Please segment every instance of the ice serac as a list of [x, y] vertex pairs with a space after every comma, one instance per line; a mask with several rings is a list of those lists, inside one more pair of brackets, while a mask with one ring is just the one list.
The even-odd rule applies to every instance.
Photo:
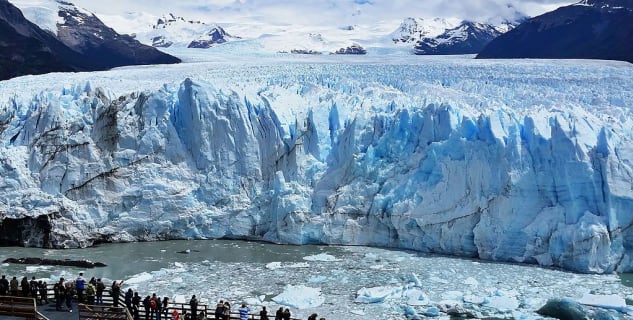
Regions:
[[[87, 246], [96, 242], [192, 238], [239, 238], [298, 244], [321, 243], [386, 246], [501, 261], [524, 262], [588, 272], [632, 271], [633, 174], [630, 124], [631, 71], [623, 65], [583, 67], [522, 62], [509, 71], [506, 66], [480, 62], [455, 69], [452, 61], [428, 66], [410, 79], [401, 76], [406, 66], [292, 66], [300, 70], [263, 81], [183, 79], [178, 85], [118, 96], [89, 84], [40, 93], [31, 99], [14, 97], [0, 107], [0, 225], [18, 225], [24, 245], [51, 247]], [[555, 67], [558, 74], [574, 74], [576, 81], [540, 76]], [[490, 76], [492, 72], [507, 72], [501, 79]], [[590, 87], [590, 83], [604, 83], [603, 87]]]

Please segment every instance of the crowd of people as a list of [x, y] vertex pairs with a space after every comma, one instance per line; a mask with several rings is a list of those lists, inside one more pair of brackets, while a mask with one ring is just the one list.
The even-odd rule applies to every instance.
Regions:
[[[166, 320], [170, 314], [174, 320], [205, 320], [209, 319], [222, 320], [229, 320], [231, 313], [231, 305], [228, 301], [220, 300], [213, 311], [213, 316], [205, 314], [205, 310], [199, 310], [199, 304], [196, 294], [192, 296], [188, 304], [189, 311], [182, 304], [180, 308], [170, 307], [169, 297], [161, 297], [153, 294], [144, 298], [130, 288], [123, 294], [123, 300], [126, 307], [135, 320], [160, 320], [163, 316]], [[88, 305], [103, 305], [103, 295], [107, 288], [102, 279], [93, 277], [87, 282], [82, 273], [72, 282], [62, 278], [53, 285], [56, 311], [73, 312], [72, 302], [75, 297], [79, 303], [84, 303]], [[9, 281], [3, 274], [0, 280], [0, 296], [33, 297], [38, 305], [48, 304], [48, 287], [47, 282], [33, 278], [30, 282], [25, 275], [19, 282], [15, 276]], [[260, 320], [290, 320], [292, 315], [289, 309], [281, 307], [276, 311], [274, 317], [268, 314], [268, 311], [264, 305], [258, 313]], [[119, 307], [123, 281], [113, 281], [109, 290], [112, 300], [112, 307]], [[251, 314], [251, 310], [246, 304], [242, 304], [238, 309], [240, 320], [247, 320]], [[308, 320], [325, 320], [315, 313], [309, 316]], [[144, 311], [145, 316], [141, 317], [141, 307]]]

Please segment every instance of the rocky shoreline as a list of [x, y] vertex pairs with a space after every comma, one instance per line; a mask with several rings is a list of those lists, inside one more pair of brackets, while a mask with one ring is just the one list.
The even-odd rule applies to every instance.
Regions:
[[25, 258], [9, 258], [4, 260], [3, 263], [25, 264], [34, 265], [46, 265], [65, 266], [69, 266], [85, 268], [106, 267], [107, 265], [103, 263], [99, 262], [94, 262], [86, 260], [68, 260], [48, 259], [29, 257]]

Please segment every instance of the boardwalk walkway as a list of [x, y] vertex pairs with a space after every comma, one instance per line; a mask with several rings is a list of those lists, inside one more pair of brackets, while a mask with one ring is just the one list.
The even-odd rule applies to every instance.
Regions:
[[[94, 313], [84, 311], [80, 312], [80, 307], [77, 303], [76, 299], [73, 299], [72, 306], [72, 312], [67, 311], [66, 305], [62, 306], [65, 311], [56, 311], [53, 293], [52, 289], [48, 291], [49, 303], [44, 305], [37, 305], [37, 311], [48, 320], [72, 320], [105, 319], [125, 319], [125, 308], [120, 308], [119, 312], [113, 312], [112, 305], [112, 298], [106, 290], [103, 297], [104, 304], [99, 306], [88, 306], [88, 308], [95, 311]], [[188, 304], [170, 302], [168, 312], [163, 312], [160, 320], [174, 320], [172, 313], [174, 309], [178, 311], [180, 315], [180, 320], [183, 320], [182, 314], [191, 312], [190, 307]], [[198, 306], [198, 312], [202, 311], [206, 315], [206, 319], [214, 319], [213, 314], [215, 306], [211, 306], [200, 304]], [[231, 314], [230, 320], [239, 320], [239, 314], [235, 309]], [[258, 314], [250, 314], [248, 320], [261, 320]], [[0, 315], [0, 320], [25, 319]], [[141, 320], [146, 319], [146, 315], [142, 306], [139, 313]], [[119, 296], [119, 306], [125, 306], [123, 296]], [[274, 310], [269, 310], [269, 318], [274, 319]], [[297, 318], [291, 318], [291, 320], [302, 320]], [[253, 312], [259, 312], [259, 310], [253, 310]], [[115, 313], [121, 314], [115, 316]], [[150, 319], [155, 319], [155, 316]]]

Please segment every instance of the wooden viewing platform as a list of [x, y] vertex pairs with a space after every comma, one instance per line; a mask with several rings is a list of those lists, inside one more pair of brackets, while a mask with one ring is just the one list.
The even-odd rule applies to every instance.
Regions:
[[[73, 299], [73, 312], [55, 310], [55, 300], [52, 288], [53, 284], [48, 284], [49, 289], [47, 293], [49, 303], [44, 305], [37, 305], [34, 298], [28, 297], [0, 296], [0, 316], [4, 316], [27, 319], [46, 320], [70, 320], [75, 319], [84, 320], [133, 320], [133, 317], [125, 306], [123, 294], [119, 296], [119, 300], [118, 307], [113, 307], [113, 300], [109, 290], [104, 291], [103, 300], [105, 304], [97, 305], [92, 305], [78, 304], [75, 296]], [[180, 316], [180, 320], [184, 320], [183, 315], [185, 312], [191, 314], [191, 309], [188, 303], [178, 303], [169, 301], [167, 313], [163, 310], [161, 313], [161, 320], [174, 320], [173, 311], [177, 310]], [[214, 315], [215, 305], [211, 306], [204, 304], [198, 304], [197, 313], [204, 312], [205, 319], [215, 319]], [[148, 319], [153, 320], [157, 319], [154, 314], [152, 318], [146, 315], [144, 307], [141, 305], [139, 309], [139, 319], [142, 320]], [[259, 309], [257, 310], [252, 310], [248, 317], [249, 320], [260, 320]], [[236, 305], [232, 311], [230, 317], [231, 320], [239, 320], [239, 312], [235, 310], [240, 306]], [[270, 319], [274, 319], [276, 310], [268, 310]], [[291, 318], [291, 320], [302, 320], [298, 318]], [[66, 310], [65, 303], [62, 307]]]

